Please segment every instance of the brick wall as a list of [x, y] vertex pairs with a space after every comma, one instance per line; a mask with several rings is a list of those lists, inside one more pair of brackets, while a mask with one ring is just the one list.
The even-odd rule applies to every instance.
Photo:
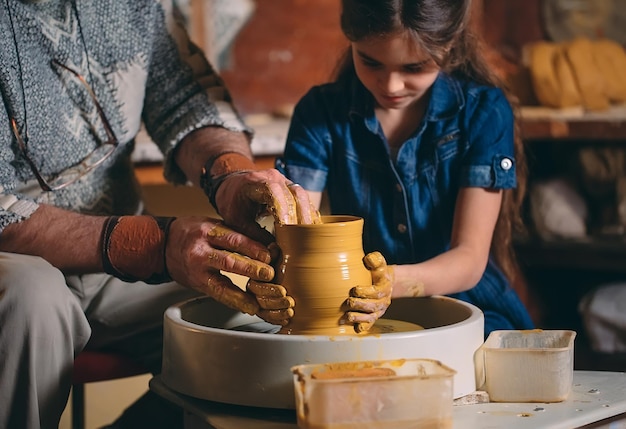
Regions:
[[[230, 64], [220, 70], [235, 98], [238, 108], [244, 113], [268, 112], [287, 104], [294, 104], [312, 85], [327, 81], [347, 43], [339, 28], [340, 0], [256, 0], [256, 11], [237, 38], [232, 51]], [[487, 43], [510, 56], [519, 54], [519, 48], [526, 42], [544, 37], [540, 22], [540, 0], [474, 0], [477, 20]]]

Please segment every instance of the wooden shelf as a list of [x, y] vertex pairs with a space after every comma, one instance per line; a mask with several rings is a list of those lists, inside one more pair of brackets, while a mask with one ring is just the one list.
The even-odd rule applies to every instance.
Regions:
[[543, 240], [538, 237], [515, 241], [515, 248], [520, 261], [528, 267], [539, 268], [597, 271], [616, 273], [626, 273], [626, 238], [588, 238], [577, 240]]
[[[610, 144], [626, 142], [626, 105], [619, 105], [602, 112], [584, 112], [582, 108], [554, 109], [528, 106], [521, 108], [521, 128], [522, 138], [527, 142], [541, 144], [531, 149], [543, 160], [548, 162], [543, 168], [553, 172], [560, 159], [546, 161], [545, 156], [550, 156], [551, 152], [544, 153], [544, 144], [568, 142], [590, 144], [601, 142]], [[593, 271], [626, 274], [626, 237], [592, 236], [577, 240], [542, 240], [537, 234], [528, 239], [516, 242], [516, 249], [521, 261], [529, 267], [544, 269], [588, 270]], [[564, 145], [560, 149], [567, 149]]]
[[622, 121], [604, 121], [602, 120], [572, 121], [553, 119], [533, 119], [531, 120], [522, 120], [521, 125], [522, 136], [524, 140], [604, 140], [608, 141], [619, 140], [626, 140], [626, 120]]
[[521, 132], [524, 140], [589, 140], [593, 141], [602, 140], [608, 141], [619, 140], [626, 140], [626, 106], [613, 106], [608, 111], [587, 113], [580, 108], [560, 109], [553, 109], [527, 106], [521, 108]]

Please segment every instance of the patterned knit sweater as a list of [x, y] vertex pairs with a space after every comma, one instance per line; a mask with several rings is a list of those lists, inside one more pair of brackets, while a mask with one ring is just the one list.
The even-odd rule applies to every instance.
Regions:
[[[228, 92], [200, 51], [189, 41], [171, 0], [76, 0], [76, 11], [72, 6], [72, 0], [50, 0], [42, 1], [0, 0], [0, 89], [4, 103], [0, 103], [0, 233], [7, 225], [27, 219], [42, 203], [88, 214], [133, 214], [141, 210], [140, 194], [130, 159], [135, 137], [143, 122], [149, 135], [165, 155], [165, 176], [171, 182], [181, 184], [186, 182], [185, 176], [172, 160], [172, 149], [191, 131], [211, 124], [239, 131], [248, 131], [233, 108]], [[12, 133], [9, 118], [14, 118], [23, 135], [26, 120], [28, 135], [27, 148], [29, 155], [45, 178], [51, 178], [79, 163], [107, 138], [101, 120], [86, 90], [72, 74], [53, 64], [53, 59], [81, 74], [93, 89], [120, 144], [110, 158], [69, 187], [51, 192], [42, 192]]]

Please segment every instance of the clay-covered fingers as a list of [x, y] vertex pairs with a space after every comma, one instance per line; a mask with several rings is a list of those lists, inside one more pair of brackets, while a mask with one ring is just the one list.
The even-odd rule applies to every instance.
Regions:
[[265, 263], [240, 254], [238, 253], [224, 250], [214, 249], [207, 257], [207, 262], [211, 267], [224, 271], [241, 275], [258, 280], [265, 281], [271, 280], [274, 276], [274, 271], [273, 267]]
[[375, 323], [379, 319], [383, 316], [389, 305], [381, 305], [377, 310], [373, 311], [377, 306], [373, 306], [361, 307], [365, 310], [357, 311], [348, 311], [344, 314], [344, 318], [347, 323], [353, 324], [355, 332], [359, 333], [368, 331]]
[[370, 329], [378, 319], [382, 317], [386, 311], [391, 301], [387, 299], [380, 299], [376, 300], [368, 299], [363, 299], [350, 297], [347, 301], [347, 306], [349, 310], [345, 314], [345, 320], [354, 325], [354, 328], [357, 333], [364, 332]]
[[261, 309], [255, 314], [260, 318], [269, 323], [274, 325], [287, 326], [294, 314], [294, 310], [290, 308], [291, 309], [275, 310], [267, 310]]
[[358, 286], [351, 291], [353, 296], [376, 299], [387, 298], [390, 300], [393, 281], [393, 269], [387, 265], [386, 260], [380, 252], [370, 252], [363, 259], [365, 267], [369, 270], [372, 277], [372, 285], [364, 286]]
[[273, 310], [291, 308], [295, 307], [295, 302], [293, 298], [287, 295], [287, 291], [283, 286], [276, 284], [256, 281], [251, 279], [247, 283], [246, 290], [255, 295], [260, 306], [264, 309]]
[[283, 224], [311, 223], [319, 218], [319, 214], [312, 204], [306, 191], [302, 190], [292, 193], [288, 186], [291, 182], [276, 169], [268, 169], [243, 173], [230, 176], [223, 181], [216, 194], [216, 204], [224, 223], [266, 245], [272, 242], [274, 238], [270, 233], [259, 225], [258, 220], [268, 215], [272, 216], [275, 222]]
[[254, 172], [247, 176], [248, 182], [244, 189], [244, 193], [247, 198], [264, 207], [263, 211], [271, 213], [276, 221], [283, 224], [312, 223], [319, 223], [320, 219], [319, 213], [311, 203], [309, 199], [308, 194], [302, 187], [296, 186], [290, 182], [277, 170], [272, 169]]
[[296, 203], [297, 224], [316, 224], [321, 223], [321, 217], [319, 212], [310, 201], [306, 190], [296, 183], [291, 183], [286, 186], [293, 196]]
[[[347, 308], [349, 312], [374, 313], [380, 312], [384, 312], [388, 307], [390, 303], [390, 298], [385, 297], [378, 299], [365, 298], [349, 297], [346, 302]], [[352, 320], [348, 319], [352, 322], [357, 320]]]
[[234, 309], [254, 316], [259, 310], [259, 305], [253, 296], [246, 293], [240, 288], [233, 284], [229, 278], [216, 271], [209, 274], [206, 284], [202, 287], [198, 287], [198, 289], [222, 304]]
[[270, 213], [277, 222], [284, 224], [294, 224], [298, 223], [297, 202], [284, 181], [267, 181], [257, 182], [250, 186], [246, 187], [246, 195], [252, 200], [264, 206], [266, 211]]
[[364, 256], [363, 261], [366, 268], [372, 272], [373, 272], [387, 268], [387, 264], [385, 259], [383, 255], [379, 252], [375, 251], [376, 252], [371, 252]]
[[278, 325], [285, 326], [294, 314], [294, 310], [295, 302], [293, 298], [287, 295], [286, 289], [282, 286], [277, 284], [260, 282], [250, 279], [247, 284], [246, 289], [250, 294], [255, 296], [256, 300], [260, 307], [258, 311], [257, 315], [267, 322]]
[[390, 295], [390, 291], [388, 287], [380, 287], [373, 285], [368, 285], [366, 286], [357, 286], [351, 289], [350, 295], [354, 297], [369, 299], [382, 299], [387, 297]]
[[271, 255], [268, 248], [234, 231], [221, 223], [216, 223], [206, 229], [206, 238], [211, 249], [207, 256], [207, 262], [211, 267], [238, 274], [258, 280], [265, 281], [270, 281], [274, 276], [274, 268], [269, 264], [271, 261]]
[[346, 301], [346, 318], [348, 322], [353, 323], [357, 332], [361, 332], [369, 330], [376, 320], [383, 316], [390, 304], [391, 300], [393, 277], [393, 271], [391, 267], [388, 267], [385, 259], [380, 252], [373, 252], [367, 254], [363, 259], [364, 266], [370, 271], [372, 279], [372, 285], [358, 285], [351, 289], [350, 296]]
[[170, 232], [165, 252], [166, 264], [172, 279], [183, 285], [206, 294], [228, 306], [254, 315], [260, 307], [255, 298], [232, 283], [230, 279], [219, 272], [222, 271], [229, 272], [262, 281], [270, 281], [274, 276], [274, 268], [270, 265], [271, 259], [270, 250], [264, 245], [230, 229], [216, 219], [195, 216], [178, 218], [170, 225]]

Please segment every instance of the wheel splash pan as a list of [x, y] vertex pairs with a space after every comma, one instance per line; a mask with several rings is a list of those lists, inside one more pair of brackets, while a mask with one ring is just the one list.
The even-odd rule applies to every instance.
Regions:
[[295, 409], [294, 391], [291, 367], [300, 364], [417, 358], [436, 359], [457, 371], [454, 380], [454, 397], [458, 398], [476, 390], [474, 363], [474, 353], [483, 343], [484, 315], [478, 308], [462, 301], [446, 297], [410, 298], [394, 300], [384, 318], [422, 325], [423, 330], [362, 336], [353, 335], [333, 336], [291, 335], [275, 334], [278, 328], [259, 319], [227, 308], [206, 297], [189, 300], [166, 309], [164, 324], [164, 347], [162, 379], [166, 385], [177, 392], [197, 398], [231, 404], [257, 407]]

